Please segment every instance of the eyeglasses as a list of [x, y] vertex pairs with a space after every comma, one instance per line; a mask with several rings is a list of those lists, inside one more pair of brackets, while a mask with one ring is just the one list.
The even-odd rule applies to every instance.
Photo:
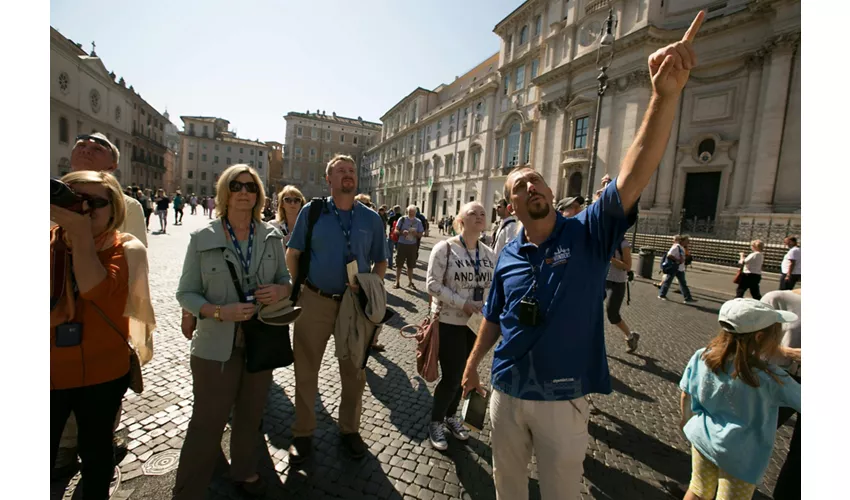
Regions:
[[98, 209], [106, 207], [110, 204], [110, 200], [101, 197], [83, 194], [78, 195], [82, 200], [86, 201], [89, 207], [93, 209]]
[[106, 141], [101, 138], [90, 135], [83, 134], [76, 137], [75, 142], [93, 142], [99, 145], [111, 153], [114, 158], [115, 154], [110, 143]]
[[284, 203], [293, 204], [298, 204], [302, 203], [300, 198], [292, 197], [287, 197], [283, 198]]
[[236, 193], [241, 192], [243, 187], [250, 193], [254, 194], [259, 191], [259, 187], [257, 183], [252, 181], [246, 182], [244, 183], [236, 180], [232, 180], [229, 185], [230, 192]]

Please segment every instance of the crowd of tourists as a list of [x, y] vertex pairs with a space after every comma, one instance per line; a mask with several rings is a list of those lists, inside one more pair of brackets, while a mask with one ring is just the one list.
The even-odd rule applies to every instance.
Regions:
[[[274, 369], [294, 365], [295, 404], [288, 463], [295, 468], [312, 457], [317, 426], [315, 407], [322, 358], [333, 335], [341, 395], [337, 422], [343, 451], [356, 461], [369, 451], [360, 434], [366, 362], [370, 353], [384, 349], [376, 340], [393, 312], [388, 308], [384, 274], [396, 262], [393, 288], [400, 288], [405, 266], [411, 290], [421, 242], [431, 225], [416, 206], [375, 207], [367, 195], [357, 193], [356, 160], [337, 154], [327, 164], [325, 173], [331, 196], [308, 201], [295, 186], [287, 186], [270, 202], [258, 173], [248, 165], [231, 165], [218, 177], [215, 198], [121, 187], [111, 172], [117, 168], [119, 151], [103, 134], [78, 136], [71, 156], [72, 171], [51, 188], [51, 465], [56, 464], [59, 448], [76, 449], [82, 462], [83, 499], [106, 499], [117, 456], [113, 440], [126, 390], [143, 391], [142, 366], [151, 359], [155, 319], [150, 297], [146, 249], [149, 216], [156, 211], [163, 234], [172, 208], [175, 226], [182, 223], [184, 205], [200, 206], [211, 221], [191, 234], [176, 295], [183, 312], [182, 332], [190, 342], [193, 406], [171, 498], [204, 499], [220, 453], [221, 437], [232, 414], [230, 478], [246, 496], [263, 497], [268, 485], [258, 471], [257, 441]], [[683, 86], [696, 62], [692, 42], [705, 14], [700, 13], [682, 40], [657, 51], [648, 60], [654, 94], [643, 123], [615, 178], [606, 177], [592, 201], [574, 197], [556, 202], [544, 178], [530, 167], [518, 167], [507, 176], [495, 226], [488, 229], [484, 205], [473, 200], [436, 225], [450, 237], [433, 245], [427, 262], [425, 290], [431, 298], [427, 332], [434, 336], [428, 363], [439, 372], [425, 438], [435, 450], [448, 450], [451, 439], [462, 441], [470, 437], [458, 407], [473, 391], [489, 399], [493, 477], [498, 500], [528, 498], [528, 466], [535, 453], [543, 499], [578, 498], [588, 442], [589, 394], [612, 392], [604, 339], [604, 317], [621, 331], [628, 351], [637, 351], [639, 338], [619, 313], [632, 274], [630, 246], [624, 236], [637, 217], [637, 200], [662, 160]], [[799, 497], [800, 351], [800, 251], [792, 237], [783, 266], [783, 290], [759, 295], [762, 243], [754, 240], [752, 254], [739, 256], [745, 278], [737, 296], [720, 307], [717, 335], [684, 366], [681, 381], [681, 426], [692, 447], [692, 474], [685, 499], [750, 499], [766, 470], [778, 427], [797, 412], [795, 434], [773, 498]], [[675, 277], [687, 302], [693, 301], [684, 274], [688, 237], [678, 237], [664, 259], [665, 277], [658, 296], [664, 299]], [[479, 381], [480, 364], [493, 349], [489, 391]], [[747, 289], [754, 298], [740, 298]]]

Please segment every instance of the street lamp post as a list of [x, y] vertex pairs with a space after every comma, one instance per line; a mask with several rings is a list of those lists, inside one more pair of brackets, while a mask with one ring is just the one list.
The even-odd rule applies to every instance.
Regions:
[[[598, 83], [597, 95], [598, 93], [594, 130], [592, 150], [590, 158], [589, 173], [585, 202], [589, 206], [593, 200], [596, 169], [598, 151], [602, 101], [608, 85], [608, 79], [607, 70], [612, 64], [614, 53], [614, 40], [613, 29], [616, 21], [614, 19], [613, 10], [609, 10], [609, 14], [605, 23], [605, 33], [601, 36], [598, 47], [596, 63], [600, 72], [597, 77]], [[603, 49], [608, 49], [608, 55], [603, 55]]]

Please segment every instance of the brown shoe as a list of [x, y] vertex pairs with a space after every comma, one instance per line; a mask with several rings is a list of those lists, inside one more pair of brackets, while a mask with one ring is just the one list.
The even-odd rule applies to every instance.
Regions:
[[366, 455], [367, 448], [359, 433], [349, 433], [347, 434], [342, 434], [341, 441], [344, 448], [353, 459], [361, 459]]
[[289, 448], [289, 463], [298, 464], [302, 463], [308, 459], [312, 452], [312, 437], [297, 437], [293, 438], [292, 443]]

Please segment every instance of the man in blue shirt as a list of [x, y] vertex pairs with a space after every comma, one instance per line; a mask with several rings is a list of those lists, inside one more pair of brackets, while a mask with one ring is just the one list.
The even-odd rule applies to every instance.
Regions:
[[464, 396], [473, 390], [483, 393], [477, 370], [486, 353], [501, 339], [494, 352], [491, 379], [493, 389], [490, 403], [494, 482], [498, 500], [523, 500], [528, 498], [527, 468], [532, 450], [536, 453], [542, 499], [573, 499], [578, 497], [588, 438], [589, 407], [583, 395], [612, 392], [604, 343], [603, 305], [604, 283], [610, 259], [637, 215], [636, 202], [657, 168], [666, 149], [681, 93], [696, 59], [691, 45], [705, 15], [701, 11], [681, 41], [661, 49], [648, 58], [653, 92], [644, 120], [615, 180], [604, 189], [599, 199], [573, 218], [565, 218], [553, 209], [553, 194], [540, 175], [528, 166], [511, 171], [505, 183], [505, 195], [525, 229], [500, 253], [477, 340], [466, 366], [462, 384]]
[[[379, 215], [355, 200], [357, 175], [354, 159], [348, 156], [337, 155], [327, 164], [326, 177], [331, 193], [313, 229], [309, 271], [297, 305], [303, 308], [303, 319], [297, 322], [293, 334], [296, 386], [296, 417], [292, 427], [293, 442], [289, 450], [291, 463], [300, 463], [307, 459], [312, 450], [312, 438], [316, 425], [314, 405], [318, 387], [318, 377], [323, 355], [329, 339], [333, 334], [343, 293], [348, 286], [357, 291], [358, 284], [348, 282], [347, 264], [356, 262], [358, 273], [375, 273], [383, 279], [386, 268], [386, 242], [383, 223]], [[342, 444], [351, 456], [358, 459], [365, 455], [366, 447], [359, 434], [362, 398], [365, 381], [359, 366], [355, 366], [351, 359], [338, 360], [342, 391], [339, 413], [339, 424], [342, 435]], [[286, 261], [294, 283], [298, 270], [299, 256], [306, 247], [307, 221], [312, 201], [300, 211], [287, 248]]]

